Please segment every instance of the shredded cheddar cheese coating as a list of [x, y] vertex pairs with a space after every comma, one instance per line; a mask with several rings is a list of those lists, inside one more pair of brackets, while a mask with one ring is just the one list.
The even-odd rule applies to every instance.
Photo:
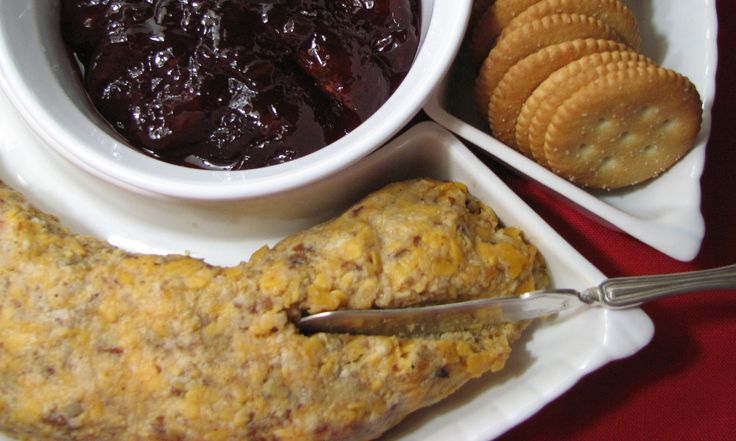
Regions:
[[41, 440], [326, 440], [375, 438], [411, 412], [446, 397], [470, 379], [502, 368], [525, 323], [498, 325], [476, 332], [458, 332], [410, 338], [326, 334], [302, 335], [291, 321], [297, 315], [341, 308], [378, 308], [453, 301], [489, 295], [507, 295], [537, 288], [547, 282], [543, 264], [534, 247], [524, 241], [518, 228], [500, 227], [494, 213], [470, 195], [462, 184], [422, 180], [393, 184], [365, 198], [336, 219], [291, 236], [270, 249], [263, 247], [247, 262], [231, 268], [214, 267], [191, 257], [138, 255], [121, 251], [99, 240], [70, 233], [53, 218], [34, 209], [18, 194], [0, 183], [0, 430], [15, 438]]

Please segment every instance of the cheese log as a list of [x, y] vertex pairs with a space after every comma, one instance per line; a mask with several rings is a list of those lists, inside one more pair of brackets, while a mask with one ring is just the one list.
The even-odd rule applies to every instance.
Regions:
[[33, 208], [21, 195], [0, 183], [0, 430], [16, 439], [53, 440], [252, 440], [373, 439], [411, 412], [441, 400], [473, 378], [502, 368], [526, 323], [491, 326], [480, 331], [409, 337], [301, 334], [292, 321], [300, 315], [339, 308], [379, 308], [451, 301], [492, 295], [510, 295], [543, 286], [547, 281], [543, 262], [533, 246], [525, 242], [518, 228], [500, 226], [493, 212], [469, 194], [462, 184], [424, 180], [395, 183], [365, 198], [337, 218], [287, 238], [272, 248], [261, 248], [245, 263], [224, 269], [187, 256], [156, 256], [127, 253], [100, 240], [68, 232], [56, 219]]

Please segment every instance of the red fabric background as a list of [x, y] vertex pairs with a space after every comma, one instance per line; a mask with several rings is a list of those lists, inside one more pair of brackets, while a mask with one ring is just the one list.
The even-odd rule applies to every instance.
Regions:
[[[643, 306], [655, 324], [655, 336], [649, 345], [630, 358], [612, 363], [585, 378], [564, 395], [547, 406], [529, 420], [503, 436], [502, 440], [551, 440], [647, 439], [723, 440], [736, 439], [736, 316], [736, 290], [662, 300]], [[736, 13], [736, 2], [732, 0], [716, 0], [719, 19], [717, 89], [705, 170], [702, 179], [702, 209], [706, 224], [706, 234], [700, 253], [693, 262], [685, 263], [674, 260], [624, 234], [612, 231], [590, 220], [565, 201], [527, 180], [491, 164], [510, 186], [587, 258], [608, 276], [640, 275], [702, 269], [736, 262], [736, 94]]]

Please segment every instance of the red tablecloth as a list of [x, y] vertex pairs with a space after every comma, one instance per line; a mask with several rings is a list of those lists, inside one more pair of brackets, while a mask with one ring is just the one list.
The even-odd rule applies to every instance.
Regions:
[[[551, 440], [646, 439], [727, 440], [736, 438], [736, 291], [713, 291], [712, 293], [662, 300], [643, 306], [655, 324], [655, 335], [651, 343], [632, 357], [612, 363], [585, 378], [564, 395], [545, 407], [531, 419], [504, 435], [503, 440]], [[694, 261], [687, 263], [678, 262], [624, 234], [612, 231], [588, 219], [574, 207], [532, 182], [503, 170], [494, 168], [520, 195], [579, 251], [608, 276], [640, 275], [702, 269], [736, 262], [736, 83], [736, 0], [716, 0], [719, 19], [717, 88], [705, 169], [702, 179], [702, 209], [706, 224], [706, 235], [700, 252]]]

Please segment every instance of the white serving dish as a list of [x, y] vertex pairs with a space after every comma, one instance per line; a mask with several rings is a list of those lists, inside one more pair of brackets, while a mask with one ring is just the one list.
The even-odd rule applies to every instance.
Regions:
[[[164, 199], [136, 194], [87, 174], [49, 153], [50, 149], [27, 126], [0, 92], [0, 178], [22, 191], [39, 207], [60, 217], [63, 223], [76, 231], [94, 235], [130, 251], [153, 253], [188, 253], [216, 264], [231, 265], [246, 258], [262, 244], [272, 244], [287, 234], [325, 219], [343, 210], [366, 193], [390, 181], [419, 176], [458, 180], [466, 183], [474, 194], [494, 208], [504, 223], [520, 226], [546, 257], [554, 285], [581, 288], [599, 283], [605, 277], [559, 236], [456, 138], [434, 123], [426, 122], [412, 128], [392, 142], [349, 168], [316, 183], [264, 199], [239, 201], [201, 202], [179, 199]], [[505, 371], [474, 381], [440, 404], [414, 414], [384, 437], [393, 440], [421, 440], [486, 441], [520, 423], [568, 389], [585, 375], [612, 360], [633, 354], [646, 344], [653, 335], [653, 322], [640, 310], [614, 311], [584, 308], [532, 327], [516, 347]]]
[[697, 139], [695, 148], [682, 160], [666, 173], [652, 181], [629, 189], [610, 192], [582, 190], [492, 137], [488, 133], [487, 125], [475, 112], [472, 98], [474, 78], [469, 72], [453, 72], [437, 90], [424, 108], [431, 118], [458, 135], [483, 149], [495, 157], [575, 203], [607, 224], [612, 225], [671, 257], [683, 261], [692, 260], [698, 252], [704, 235], [704, 223], [700, 210], [700, 181], [705, 159], [705, 150], [711, 123], [710, 113], [715, 93], [715, 78], [717, 59], [717, 18], [714, 0], [660, 0], [643, 2], [626, 1], [638, 19], [642, 35], [642, 52], [664, 67], [673, 69], [689, 77], [696, 86], [704, 102], [702, 130]]
[[433, 89], [446, 73], [460, 45], [470, 11], [470, 1], [456, 2], [421, 0], [421, 23], [420, 46], [410, 71], [395, 92], [381, 108], [355, 130], [333, 143], [313, 153], [286, 163], [258, 169], [228, 172], [187, 168], [162, 162], [130, 148], [93, 109], [80, 83], [76, 69], [61, 39], [59, 27], [59, 1], [37, 0], [0, 0], [0, 86], [30, 125], [59, 154], [82, 169], [106, 180], [136, 191], [201, 200], [214, 199], [255, 198], [299, 187], [322, 178], [357, 161], [386, 142], [419, 112]]

